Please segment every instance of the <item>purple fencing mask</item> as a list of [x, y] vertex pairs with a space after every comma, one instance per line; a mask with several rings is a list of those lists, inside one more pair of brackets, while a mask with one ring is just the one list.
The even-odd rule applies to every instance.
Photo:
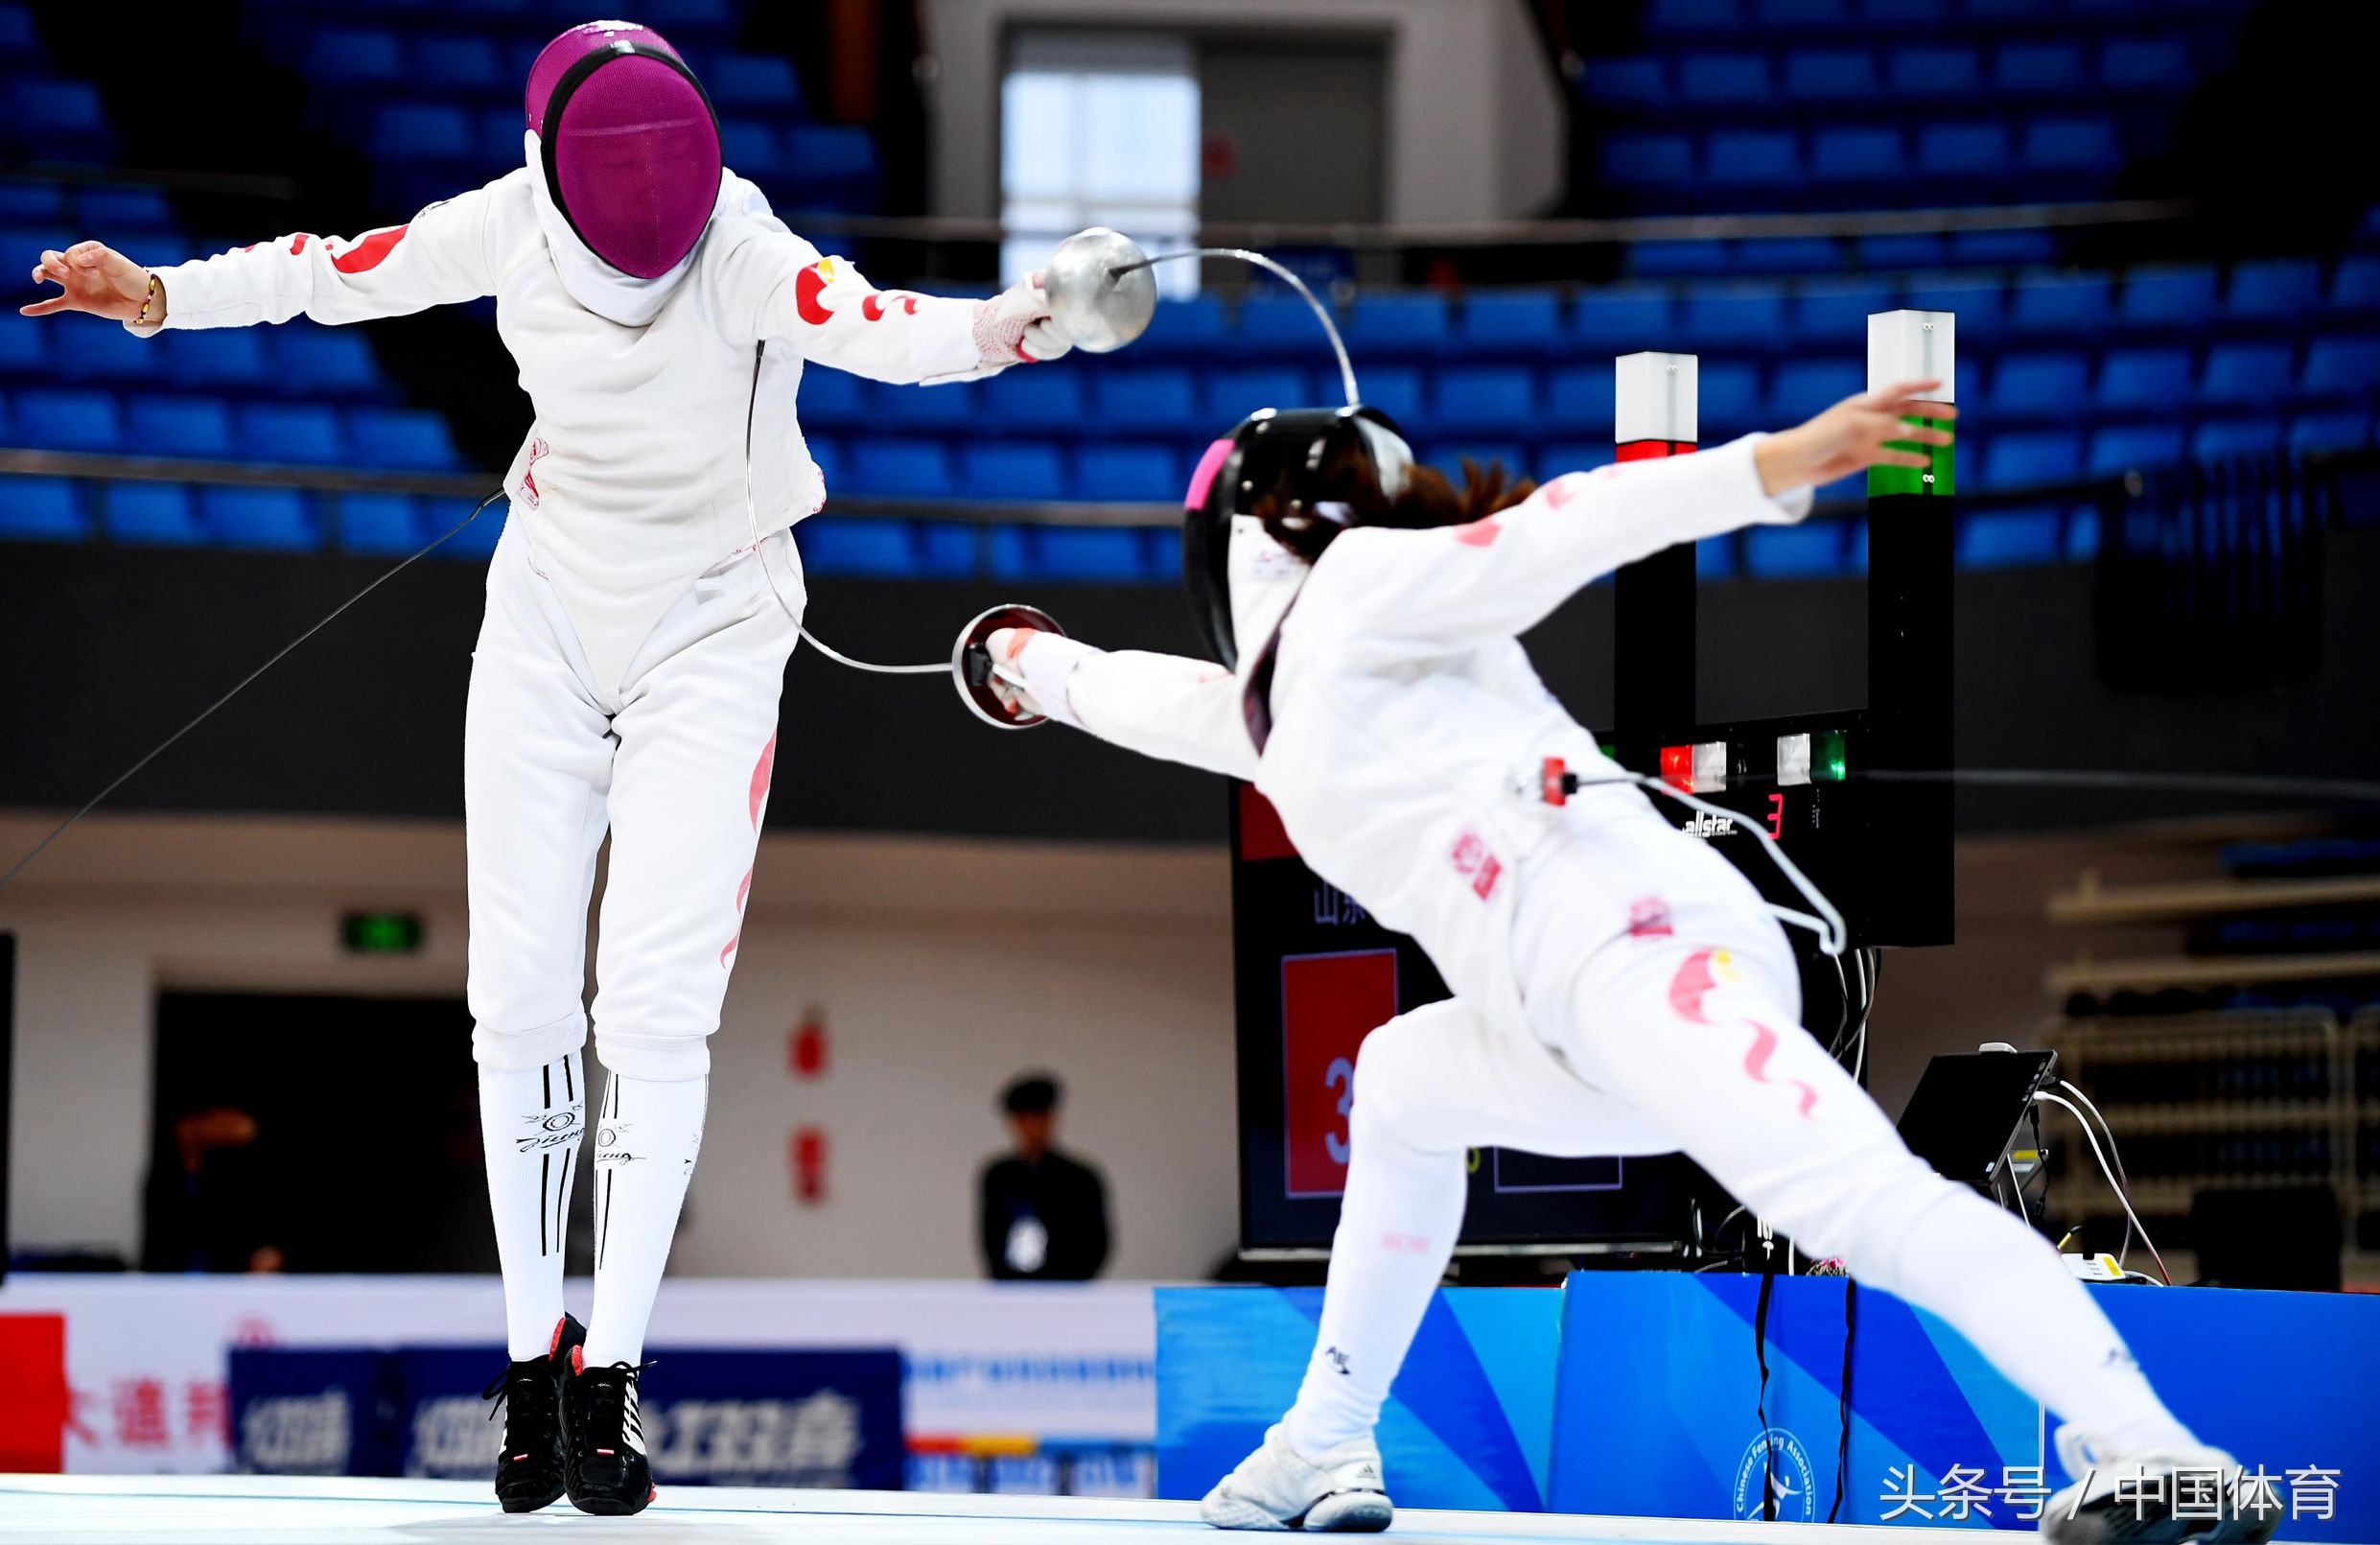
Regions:
[[668, 272], [693, 249], [708, 222], [718, 196], [723, 161], [717, 118], [705, 91], [669, 44], [653, 31], [627, 22], [588, 22], [560, 35], [542, 51], [530, 68], [525, 97], [526, 127], [539, 136], [547, 191], [579, 240], [602, 261], [629, 276], [650, 280]]

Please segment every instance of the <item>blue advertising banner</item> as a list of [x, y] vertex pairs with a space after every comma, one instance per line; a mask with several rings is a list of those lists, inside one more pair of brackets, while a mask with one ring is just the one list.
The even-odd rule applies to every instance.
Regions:
[[[1384, 1413], [1378, 1437], [1398, 1502], [1412, 1507], [1531, 1511], [1545, 1510], [1561, 1295], [1544, 1290], [1448, 1289], [1435, 1298]], [[1195, 1500], [1250, 1451], [1292, 1403], [1311, 1354], [1322, 1299], [1319, 1289], [1214, 1288], [1157, 1289], [1158, 1496]]]
[[235, 1348], [228, 1354], [228, 1393], [235, 1471], [255, 1475], [383, 1476], [396, 1474], [385, 1356], [365, 1349], [290, 1350]]
[[[1719, 1518], [1761, 1517], [1765, 1488], [1781, 1520], [1826, 1519], [1834, 1503], [1841, 1432], [1845, 1282], [1839, 1278], [1786, 1277], [1776, 1282], [1767, 1327], [1768, 1392], [1762, 1400], [1752, 1335], [1759, 1279], [1735, 1275], [1574, 1274], [1565, 1291], [1549, 1503], [1559, 1511]], [[2380, 1301], [2360, 1296], [2112, 1287], [2093, 1291], [2178, 1416], [2252, 1468], [2264, 1465], [2293, 1512], [2282, 1532], [2296, 1541], [2380, 1539], [2380, 1424], [2371, 1420], [2370, 1392], [2380, 1381]], [[1854, 1346], [1849, 1458], [1842, 1469], [1842, 1521], [2031, 1530], [2042, 1499], [2068, 1480], [2045, 1444], [2042, 1414], [1944, 1323], [1880, 1292], [1859, 1291]]]
[[[655, 1351], [639, 1412], [656, 1480], [661, 1485], [722, 1485], [899, 1489], [904, 1482], [902, 1359], [892, 1349], [814, 1351], [714, 1350]], [[492, 1346], [411, 1346], [395, 1350], [240, 1350], [232, 1356], [232, 1400], [242, 1467], [262, 1473], [387, 1475], [479, 1481], [491, 1475], [502, 1431], [481, 1393], [490, 1373], [504, 1365], [502, 1348]]]

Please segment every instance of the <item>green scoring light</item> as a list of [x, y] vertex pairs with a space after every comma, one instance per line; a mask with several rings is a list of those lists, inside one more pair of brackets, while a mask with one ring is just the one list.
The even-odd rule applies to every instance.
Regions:
[[1847, 777], [1847, 737], [1842, 731], [1818, 732], [1813, 737], [1810, 778], [1816, 782], [1841, 782]]
[[424, 932], [421, 919], [415, 914], [392, 912], [349, 913], [342, 921], [342, 934], [345, 948], [352, 952], [369, 954], [400, 954], [416, 952], [421, 947]]

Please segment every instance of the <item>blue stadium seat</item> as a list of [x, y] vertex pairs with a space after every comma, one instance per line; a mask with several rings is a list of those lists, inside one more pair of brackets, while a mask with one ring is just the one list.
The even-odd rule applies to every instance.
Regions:
[[1733, 268], [1729, 243], [1720, 240], [1665, 239], [1635, 242], [1626, 249], [1629, 273], [1640, 278], [1681, 277], [1712, 277], [1730, 272]]
[[1562, 334], [1559, 296], [1547, 289], [1517, 289], [1505, 291], [1474, 291], [1465, 297], [1455, 333], [1469, 354], [1537, 354], [1553, 352], [1559, 345]]
[[262, 387], [272, 379], [261, 328], [248, 327], [170, 332], [149, 342], [163, 355], [165, 370], [175, 380], [186, 385], [216, 386]]
[[879, 182], [881, 167], [874, 136], [857, 125], [796, 123], [786, 132], [788, 176], [805, 195], [861, 201], [871, 200]]
[[1080, 582], [1133, 583], [1145, 578], [1147, 564], [1139, 532], [1131, 528], [1044, 526], [1035, 528], [1031, 548], [1037, 577]]
[[337, 545], [341, 550], [375, 555], [401, 556], [412, 552], [429, 539], [416, 501], [407, 495], [390, 493], [350, 493], [338, 496], [336, 506]]
[[1725, 129], [1713, 132], [1706, 140], [1704, 157], [1706, 178], [1713, 183], [1738, 186], [1770, 186], [1797, 182], [1801, 176], [1798, 136], [1786, 129]]
[[975, 404], [980, 417], [989, 423], [1016, 426], [1042, 434], [1070, 434], [1085, 422], [1088, 412], [1085, 372], [1080, 369], [1064, 366], [1054, 368], [1011, 368], [974, 387]]
[[236, 443], [240, 456], [265, 462], [328, 465], [342, 460], [346, 443], [338, 412], [330, 407], [314, 404], [249, 403], [240, 405], [235, 414]]
[[306, 80], [338, 91], [362, 85], [386, 85], [408, 79], [403, 44], [394, 33], [328, 27], [314, 34], [306, 58]]
[[2359, 410], [2319, 412], [2300, 416], [2291, 422], [2288, 437], [2289, 448], [2294, 453], [2302, 454], [2360, 449], [2373, 442], [2372, 422], [2369, 412]]
[[[1096, 417], [1105, 425], [1125, 433], [1193, 430], [1204, 426], [1192, 375], [1187, 369], [1160, 368], [1132, 371], [1103, 371], [1095, 377], [1093, 389]], [[1219, 434], [1228, 431], [1229, 421], [1212, 425], [1211, 433]]]
[[1550, 428], [1564, 431], [1584, 431], [1606, 438], [1614, 433], [1616, 379], [1612, 364], [1602, 364], [1558, 368], [1549, 373], [1541, 411], [1542, 421]]
[[2089, 562], [2097, 556], [2100, 543], [2099, 510], [2092, 505], [2082, 505], [2069, 510], [2064, 537], [2064, 555], [2068, 562]]
[[1600, 149], [1602, 171], [1607, 179], [1620, 185], [1643, 188], [1674, 187], [1691, 181], [1694, 169], [1693, 141], [1685, 134], [1631, 131], [1604, 135]]
[[922, 578], [974, 578], [983, 566], [984, 550], [999, 527], [969, 522], [948, 521], [920, 521], [914, 527], [915, 574]]
[[1217, 434], [1226, 433], [1233, 423], [1261, 408], [1292, 409], [1316, 406], [1309, 379], [1303, 371], [1284, 367], [1218, 370], [1206, 376], [1205, 405], [1207, 419]]
[[1446, 369], [1435, 377], [1431, 422], [1439, 430], [1474, 431], [1525, 424], [1534, 416], [1535, 384], [1530, 371], [1518, 367], [1485, 366]]
[[1961, 356], [1971, 351], [1969, 345], [1996, 339], [2006, 329], [2006, 309], [2009, 305], [2009, 292], [1995, 283], [1937, 283], [1909, 291], [1902, 299], [1902, 305], [1917, 312], [1948, 312], [1956, 320]]
[[116, 399], [107, 392], [83, 389], [39, 387], [18, 390], [14, 400], [14, 434], [21, 445], [50, 450], [122, 453], [128, 448]]
[[961, 383], [947, 383], [935, 386], [893, 386], [872, 392], [875, 417], [891, 430], [958, 431], [973, 425], [982, 408], [982, 400], [975, 386]]
[[1942, 236], [1930, 232], [1863, 235], [1855, 244], [1858, 265], [1870, 270], [1936, 269], [1948, 263], [1948, 245]]
[[1191, 354], [1202, 357], [1223, 348], [1226, 333], [1226, 321], [1221, 298], [1210, 293], [1182, 299], [1160, 301], [1147, 330], [1133, 345], [1135, 351], [1149, 356]]
[[1752, 427], [1759, 414], [1761, 399], [1759, 368], [1743, 361], [1705, 361], [1699, 365], [1698, 412], [1703, 441], [1715, 444], [1736, 433]]
[[71, 480], [54, 478], [12, 477], [0, 480], [0, 539], [61, 542], [83, 541], [90, 527], [79, 485]]
[[365, 334], [361, 329], [323, 327], [298, 320], [271, 330], [270, 349], [279, 382], [293, 393], [349, 399], [378, 395], [384, 382]]
[[[411, 79], [430, 85], [457, 93], [492, 92], [511, 84], [514, 79], [487, 38], [465, 35], [429, 36], [414, 37], [411, 46]], [[730, 61], [724, 58], [707, 66], [703, 79], [716, 101], [718, 78], [717, 67]]]
[[919, 567], [910, 522], [895, 519], [856, 517], [816, 516], [798, 523], [793, 529], [805, 572], [826, 576], [893, 578], [912, 578]]
[[1447, 297], [1435, 291], [1398, 293], [1369, 293], [1359, 297], [1343, 320], [1342, 327], [1351, 349], [1360, 347], [1365, 355], [1428, 355], [1441, 348], [1449, 336]]
[[1704, 243], [1708, 246], [1732, 246], [1735, 270], [1745, 273], [1814, 274], [1838, 272], [1845, 263], [1841, 246], [1832, 239], [1809, 237], [1778, 237], [1740, 240], [1731, 244]]
[[2093, 434], [2086, 468], [2091, 477], [2108, 477], [2135, 470], [2168, 466], [2183, 460], [2184, 435], [2180, 424], [2166, 423], [2124, 426], [2103, 429]]
[[[2380, 389], [2380, 338], [2361, 337], [2338, 338], [2324, 337], [2316, 339], [2308, 347], [2300, 378], [2300, 390], [2310, 397], [2324, 398], [2366, 395]], [[20, 398], [20, 432], [24, 418]]]
[[1665, 60], [1657, 57], [1642, 56], [1629, 58], [1586, 59], [1580, 82], [1581, 96], [1591, 104], [1615, 106], [1645, 107], [1659, 105], [1668, 96]]
[[1799, 578], [1831, 577], [1847, 573], [1847, 523], [1824, 519], [1791, 526], [1756, 526], [1745, 530], [1742, 538], [1743, 571], [1755, 578]]
[[1733, 533], [1700, 540], [1694, 544], [1696, 581], [1708, 581], [1734, 577], [1738, 572], [1737, 548], [1738, 542]]
[[[1542, 481], [1575, 472], [1586, 471], [1612, 464], [1615, 458], [1615, 447], [1607, 437], [1600, 440], [1552, 442], [1543, 447], [1536, 460], [1536, 473]], [[1608, 420], [1605, 427], [1608, 436], [1609, 427]]]
[[309, 550], [320, 548], [322, 533], [314, 501], [296, 490], [264, 487], [209, 487], [198, 491], [199, 519], [214, 543], [225, 547], [289, 550]]
[[2243, 262], [2233, 269], [2224, 304], [2228, 316], [2260, 320], [2295, 321], [2314, 316], [2322, 305], [2322, 278], [2320, 265], [2312, 260], [2273, 259]]
[[2048, 17], [2058, 10], [2058, 0], [1963, 0], [1962, 11], [1965, 17], [1975, 20], [2003, 21], [2017, 20], [2035, 21]]
[[20, 76], [12, 82], [8, 98], [12, 124], [24, 143], [42, 146], [46, 158], [69, 158], [53, 152], [67, 151], [74, 141], [105, 134], [106, 119], [98, 90], [90, 82]]
[[1684, 102], [1706, 105], [1740, 105], [1765, 102], [1771, 94], [1766, 56], [1755, 53], [1687, 55], [1678, 61], [1678, 95]]
[[1982, 89], [1981, 60], [1976, 50], [1968, 47], [1925, 45], [1896, 48], [1887, 56], [1886, 80], [1890, 90], [1902, 96], [1923, 98], [1938, 105], [1979, 94]]
[[205, 546], [210, 537], [199, 520], [193, 490], [179, 483], [117, 481], [105, 485], [103, 523], [108, 540], [128, 545]]
[[1990, 266], [2005, 268], [2042, 266], [2054, 261], [2058, 253], [2058, 241], [2050, 231], [2028, 229], [1980, 230], [1952, 231], [1949, 240], [1950, 261], [1961, 266]]
[[2001, 489], [2048, 485], [2077, 481], [2083, 469], [2080, 435], [2068, 430], [1995, 434], [1985, 444], [1978, 482]]
[[844, 491], [844, 478], [848, 468], [848, 459], [843, 442], [839, 438], [819, 434], [805, 434], [805, 448], [830, 495]]
[[236, 456], [232, 420], [228, 406], [219, 398], [176, 397], [133, 397], [127, 406], [128, 446], [139, 455], [181, 456], [229, 460]]
[[2127, 276], [2118, 309], [2118, 322], [2128, 330], [2200, 333], [2218, 312], [2216, 272], [2207, 266], [2135, 269]]
[[2173, 347], [2112, 349], [2103, 359], [2095, 397], [2100, 408], [2118, 410], [2179, 410], [2186, 399], [2191, 364], [2189, 350]]
[[487, 109], [475, 116], [474, 129], [478, 141], [478, 160], [490, 168], [508, 167], [519, 162], [523, 152], [524, 115], [521, 105], [514, 105]]
[[1422, 371], [1407, 366], [1368, 366], [1361, 371], [1359, 381], [1365, 403], [1382, 412], [1410, 433], [1429, 423], [1430, 416], [1425, 400]]
[[772, 184], [786, 175], [788, 146], [780, 125], [753, 118], [722, 117], [720, 131], [721, 147], [725, 164], [742, 177]]
[[1325, 343], [1316, 317], [1302, 298], [1282, 289], [1251, 293], [1241, 303], [1232, 341], [1237, 351], [1307, 355]]
[[1616, 287], [1586, 292], [1574, 300], [1567, 346], [1581, 351], [1620, 353], [1672, 346], [1673, 302], [1668, 291], [1649, 287]]
[[2208, 350], [2198, 386], [2202, 401], [2231, 406], [2273, 408], [2286, 401], [2294, 386], [2293, 350], [2289, 344], [2279, 342], [2218, 343]]
[[58, 223], [66, 219], [66, 201], [62, 185], [51, 182], [0, 178], [0, 221], [12, 226]]
[[2328, 305], [2335, 312], [2357, 313], [2380, 310], [2380, 257], [2351, 257], [2341, 262], [2334, 275], [2328, 293]]
[[849, 477], [852, 491], [884, 498], [948, 499], [972, 490], [963, 490], [954, 474], [946, 448], [935, 441], [856, 439], [851, 442]]
[[1859, 19], [1871, 24], [1899, 29], [1914, 30], [1939, 28], [1950, 19], [1951, 0], [1859, 0]]
[[[135, 185], [89, 186], [78, 189], [75, 200], [77, 215], [87, 228], [128, 235], [168, 230], [176, 222], [170, 203], [162, 188]], [[149, 254], [144, 241], [144, 257]]]
[[415, 163], [449, 164], [474, 159], [478, 141], [462, 108], [446, 103], [409, 102], [389, 105], [381, 108], [375, 119], [368, 147], [376, 162], [384, 166]]
[[1785, 57], [1784, 70], [1785, 94], [1789, 98], [1805, 101], [1836, 101], [1871, 98], [1878, 89], [1873, 56], [1863, 49], [1814, 49], [1792, 52]]
[[[159, 378], [168, 363], [154, 346], [157, 339], [136, 337], [115, 324], [94, 325], [68, 323], [74, 327], [69, 345], [58, 349], [55, 369], [66, 380], [138, 383]], [[21, 327], [28, 325], [18, 320], [14, 325]]]
[[0, 59], [35, 59], [42, 55], [42, 45], [30, 10], [22, 5], [11, 4], [0, 7]]
[[1807, 359], [1787, 361], [1778, 366], [1771, 381], [1767, 413], [1773, 419], [1789, 422], [1804, 418], [1865, 389], [1865, 371], [1856, 362], [1841, 359]]
[[1818, 31], [1846, 25], [1850, 18], [1848, 0], [1754, 0], [1755, 19], [1761, 27], [1777, 30]]
[[2187, 48], [2181, 39], [2171, 36], [2140, 39], [2110, 39], [2101, 51], [2100, 82], [2112, 90], [2181, 91], [2192, 83], [2193, 72]]
[[1689, 293], [1675, 329], [1676, 343], [1665, 346], [1715, 347], [1744, 352], [1773, 348], [1783, 338], [1785, 328], [1785, 292], [1773, 286], [1743, 286], [1719, 289], [1698, 289]]
[[799, 109], [801, 99], [800, 85], [789, 59], [777, 56], [728, 53], [705, 62], [702, 77], [706, 89], [723, 111], [756, 111], [784, 117]]
[[1068, 485], [1063, 459], [1055, 444], [1015, 439], [999, 439], [965, 444], [960, 451], [959, 471], [964, 487], [970, 498], [998, 501], [1053, 502], [1068, 497]]
[[1865, 338], [1868, 315], [1892, 309], [1897, 302], [1895, 294], [1874, 282], [1812, 286], [1795, 293], [1788, 309], [1788, 335], [1797, 344], [1804, 343], [1818, 347], [1848, 347]]
[[1817, 129], [1811, 139], [1810, 171], [1817, 179], [1832, 181], [1880, 181], [1900, 177], [1904, 171], [1901, 131], [1890, 127], [1839, 127]]
[[2060, 512], [2053, 507], [1973, 512], [1960, 519], [1956, 538], [1956, 561], [1962, 569], [1985, 569], [2056, 564], [2063, 557]]
[[1995, 420], [2070, 422], [2088, 410], [2090, 399], [2088, 358], [2077, 351], [2002, 356], [1995, 371], [1989, 399], [1990, 412]]
[[[463, 528], [442, 542], [432, 555], [442, 560], [485, 562], [495, 553], [508, 517], [508, 506], [502, 501], [479, 512]], [[435, 536], [456, 526], [473, 506], [460, 501], [445, 501], [426, 498], [420, 502], [429, 536]]]
[[434, 411], [411, 409], [363, 408], [349, 410], [346, 418], [351, 458], [360, 466], [409, 470], [451, 470], [462, 463], [446, 420]]
[[871, 386], [861, 378], [843, 371], [822, 366], [804, 370], [797, 393], [797, 415], [803, 424], [833, 428], [861, 424], [871, 420], [868, 403]]
[[49, 339], [56, 328], [48, 325], [0, 325], [0, 378], [16, 377], [37, 377], [44, 373], [47, 362]]
[[2193, 459], [2202, 461], [2268, 455], [2275, 452], [2282, 442], [2282, 426], [2275, 417], [2228, 420], [2212, 420], [2200, 423], [2191, 433], [2188, 452]]
[[1923, 176], [1970, 177], [2004, 175], [2013, 164], [2013, 151], [2008, 125], [1997, 122], [1929, 124], [1920, 129], [1916, 169]]
[[1421, 456], [1424, 461], [1444, 473], [1459, 486], [1463, 480], [1462, 464], [1466, 459], [1483, 471], [1500, 465], [1508, 476], [1525, 476], [1532, 462], [1524, 446], [1510, 442], [1470, 442], [1450, 441], [1432, 443]]
[[2056, 338], [2065, 343], [2087, 341], [2102, 336], [2112, 326], [2112, 286], [2106, 276], [2033, 277], [2014, 287], [2009, 314], [2010, 330], [2015, 333]]
[[1185, 477], [1173, 451], [1160, 444], [1116, 444], [1086, 446], [1076, 455], [1075, 495], [1082, 500], [1115, 503], [1178, 502], [1185, 493]]
[[[642, 0], [636, 12], [650, 26], [682, 43], [694, 38], [706, 38], [725, 45], [729, 34], [739, 17], [741, 7], [732, 6], [728, 0]], [[562, 13], [575, 15], [582, 13], [564, 6]]]
[[1688, 32], [1728, 30], [1739, 27], [1744, 20], [1738, 0], [1653, 0], [1646, 20], [1652, 30]]
[[2086, 82], [2086, 70], [2082, 47], [2072, 42], [2016, 42], [1999, 47], [1995, 56], [1993, 82], [1995, 89], [2001, 94], [2065, 95], [2082, 88]]
[[2123, 157], [2112, 121], [2102, 118], [2057, 118], [2036, 120], [2024, 126], [2020, 152], [2023, 165], [2030, 170], [2075, 174], [2107, 174], [2120, 167]]

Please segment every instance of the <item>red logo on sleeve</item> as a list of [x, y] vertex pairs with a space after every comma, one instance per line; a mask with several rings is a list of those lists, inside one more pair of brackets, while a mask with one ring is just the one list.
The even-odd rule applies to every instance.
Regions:
[[409, 226], [401, 225], [371, 232], [362, 238], [348, 250], [334, 257], [333, 266], [339, 272], [352, 274], [368, 271], [378, 267], [406, 236]]
[[832, 312], [824, 306], [820, 297], [830, 278], [824, 270], [827, 264], [823, 263], [803, 269], [797, 277], [796, 290], [797, 312], [805, 322], [814, 326], [825, 326], [832, 317]]
[[1483, 901], [1492, 898], [1503, 872], [1501, 861], [1490, 852], [1485, 842], [1476, 831], [1467, 830], [1461, 833], [1450, 854], [1451, 861], [1458, 874], [1467, 879], [1475, 893]]
[[1484, 549], [1495, 543], [1501, 535], [1502, 528], [1495, 517], [1486, 517], [1456, 528], [1456, 540], [1461, 544]]

